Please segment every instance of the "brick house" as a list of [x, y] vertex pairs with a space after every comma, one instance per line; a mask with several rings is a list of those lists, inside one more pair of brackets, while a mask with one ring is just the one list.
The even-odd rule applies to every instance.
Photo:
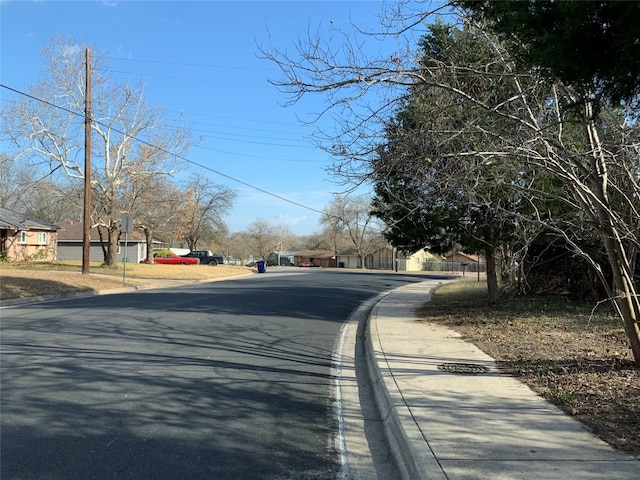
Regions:
[[12, 262], [27, 261], [46, 261], [55, 260], [57, 256], [57, 234], [59, 227], [53, 224], [30, 218], [9, 209], [0, 208], [0, 254], [2, 258]]
[[305, 262], [311, 262], [321, 267], [330, 268], [335, 268], [337, 265], [337, 261], [335, 252], [326, 250], [309, 250], [307, 251], [300, 251], [293, 254], [294, 261], [294, 265], [298, 266]]

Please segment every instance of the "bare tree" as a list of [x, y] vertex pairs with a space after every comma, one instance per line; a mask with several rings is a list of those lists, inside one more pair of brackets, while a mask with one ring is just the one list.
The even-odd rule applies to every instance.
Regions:
[[294, 236], [289, 226], [284, 224], [280, 224], [274, 226], [274, 235], [275, 233], [274, 244], [272, 250], [277, 257], [275, 261], [276, 265], [280, 265], [281, 253], [291, 248], [292, 243], [293, 245]]
[[344, 237], [347, 236], [344, 225], [339, 216], [333, 215], [331, 206], [328, 206], [325, 210], [324, 214], [321, 218], [321, 224], [323, 225], [324, 229], [321, 235], [318, 235], [318, 248], [320, 248], [320, 244], [324, 245], [324, 249], [329, 250], [333, 250], [336, 254], [348, 245]]
[[348, 235], [355, 250], [361, 261], [361, 268], [367, 268], [366, 261], [367, 256], [371, 254], [386, 244], [381, 234], [382, 228], [377, 223], [370, 202], [370, 197], [363, 195], [357, 196], [335, 195], [334, 199], [325, 210], [323, 218], [325, 222], [332, 224], [337, 228], [342, 228]]
[[231, 208], [236, 196], [234, 191], [226, 187], [214, 184], [202, 176], [193, 175], [182, 190], [182, 201], [178, 214], [173, 218], [174, 232], [175, 236], [192, 250], [196, 250], [199, 242], [205, 241], [210, 243], [217, 236], [226, 236], [227, 228], [222, 218]]
[[6, 155], [0, 155], [0, 205], [6, 208], [18, 211], [30, 217], [53, 223], [63, 220], [78, 218], [82, 210], [82, 187], [79, 182], [65, 177], [53, 176], [47, 173], [35, 171], [27, 163], [17, 159], [12, 159]]
[[252, 222], [244, 233], [245, 239], [252, 253], [261, 259], [266, 260], [270, 253], [274, 251], [279, 241], [278, 229], [264, 218], [260, 218]]
[[15, 210], [25, 201], [26, 191], [30, 183], [30, 173], [26, 166], [21, 166], [12, 158], [5, 154], [0, 154], [0, 204], [4, 208]]
[[179, 188], [170, 181], [165, 182], [162, 176], [150, 175], [143, 179], [139, 178], [131, 185], [135, 186], [136, 192], [131, 192], [132, 203], [128, 211], [133, 215], [135, 227], [143, 231], [146, 239], [146, 261], [153, 263], [153, 243], [155, 235], [168, 235], [171, 225], [180, 214], [183, 196]]
[[[105, 265], [113, 265], [119, 239], [121, 213], [132, 208], [128, 193], [133, 190], [130, 183], [140, 175], [156, 174], [166, 176], [171, 174], [179, 157], [194, 143], [185, 129], [165, 130], [160, 128], [163, 124], [162, 110], [146, 105], [143, 85], [134, 87], [116, 82], [109, 78], [107, 66], [100, 55], [94, 55], [92, 90], [92, 130], [94, 134], [92, 157], [92, 187], [94, 202], [92, 219], [94, 226], [102, 226], [107, 235], [103, 243]], [[24, 157], [29, 159], [34, 166], [47, 167], [50, 171], [61, 170], [71, 178], [84, 179], [84, 163], [80, 154], [84, 148], [83, 124], [85, 95], [84, 60], [85, 47], [72, 39], [56, 38], [44, 49], [45, 77], [40, 83], [29, 89], [29, 93], [3, 113], [7, 133]], [[151, 156], [148, 151], [150, 147], [154, 151]]]
[[243, 232], [237, 232], [232, 234], [221, 242], [222, 250], [224, 256], [229, 259], [231, 258], [235, 258], [239, 259], [240, 263], [244, 265], [252, 253], [250, 246], [251, 242]]

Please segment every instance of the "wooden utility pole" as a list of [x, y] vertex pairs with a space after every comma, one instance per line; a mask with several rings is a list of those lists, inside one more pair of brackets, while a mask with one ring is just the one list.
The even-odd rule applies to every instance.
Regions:
[[83, 240], [82, 274], [90, 274], [90, 241], [91, 219], [91, 123], [91, 78], [90, 51], [87, 47], [86, 52], [86, 73], [85, 96], [85, 124], [84, 187], [84, 193]]

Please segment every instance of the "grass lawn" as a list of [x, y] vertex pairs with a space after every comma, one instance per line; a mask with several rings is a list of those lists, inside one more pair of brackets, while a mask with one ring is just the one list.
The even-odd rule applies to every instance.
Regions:
[[107, 290], [117, 288], [139, 286], [162, 280], [187, 281], [201, 281], [250, 274], [255, 271], [247, 267], [224, 265], [211, 266], [205, 265], [125, 264], [121, 263], [114, 267], [103, 267], [98, 262], [90, 264], [90, 275], [82, 275], [81, 262], [67, 261], [47, 262], [0, 263], [0, 299], [4, 300], [9, 299], [69, 293], [70, 292]]

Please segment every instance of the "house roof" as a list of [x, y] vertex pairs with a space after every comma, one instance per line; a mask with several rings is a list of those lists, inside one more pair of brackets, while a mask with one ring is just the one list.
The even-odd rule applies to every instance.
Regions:
[[294, 256], [297, 257], [314, 258], [318, 259], [323, 258], [330, 258], [334, 256], [335, 252], [327, 250], [309, 250], [305, 251], [300, 251], [295, 253]]
[[[83, 238], [83, 222], [79, 221], [63, 221], [58, 223], [60, 228], [58, 235], [58, 241], [76, 242], [82, 242]], [[138, 230], [134, 230], [128, 233], [127, 240], [133, 242], [146, 240], [144, 233]], [[104, 239], [106, 239], [106, 231], [105, 227], [97, 227], [93, 226], [90, 231], [90, 239], [94, 241], [99, 241], [100, 239], [98, 228], [102, 230]], [[120, 238], [123, 240], [124, 236]]]
[[35, 229], [54, 230], [58, 230], [60, 226], [50, 223], [41, 221], [27, 217], [17, 212], [4, 208], [0, 208], [0, 228], [9, 229]]
[[455, 254], [449, 255], [444, 258], [449, 261], [453, 258], [458, 257], [463, 257], [468, 259], [474, 262], [478, 262], [480, 258], [478, 255], [463, 253], [465, 252], [456, 252]]

